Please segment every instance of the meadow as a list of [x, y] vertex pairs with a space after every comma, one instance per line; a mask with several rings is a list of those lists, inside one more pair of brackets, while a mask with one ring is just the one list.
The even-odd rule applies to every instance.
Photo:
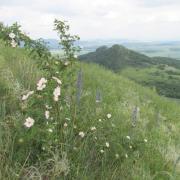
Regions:
[[[72, 180], [90, 180], [95, 179], [100, 180], [138, 180], [142, 179], [147, 180], [175, 180], [180, 178], [180, 145], [179, 141], [180, 131], [180, 107], [177, 103], [160, 96], [154, 91], [148, 88], [142, 86], [122, 76], [95, 64], [88, 64], [78, 61], [77, 56], [74, 56], [74, 48], [67, 48], [67, 44], [75, 40], [77, 36], [69, 36], [64, 43], [65, 50], [67, 50], [68, 61], [54, 56], [33, 56], [28, 49], [8, 46], [5, 42], [1, 41], [0, 46], [0, 162], [0, 179], [4, 180], [33, 179], [53, 180], [57, 179]], [[54, 22], [60, 27], [58, 32], [62, 32], [68, 27], [59, 21]]]

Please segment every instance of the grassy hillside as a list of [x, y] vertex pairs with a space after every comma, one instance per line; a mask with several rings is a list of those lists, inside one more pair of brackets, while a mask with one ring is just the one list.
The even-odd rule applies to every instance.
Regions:
[[171, 66], [164, 65], [160, 65], [158, 66], [154, 66], [150, 68], [136, 69], [138, 68], [127, 68], [120, 72], [120, 74], [136, 82], [141, 84], [152, 88], [156, 88], [157, 92], [162, 95], [168, 97], [180, 99], [180, 69], [177, 69]]
[[[33, 104], [30, 98], [30, 105], [21, 102], [22, 95], [28, 90], [34, 90], [38, 79], [46, 75], [44, 71], [38, 69], [34, 60], [29, 58], [26, 52], [20, 49], [5, 48], [1, 43], [0, 48], [0, 162], [0, 179], [81, 179], [86, 180], [98, 179], [107, 180], [111, 179], [116, 180], [120, 179], [129, 180], [143, 179], [150, 180], [154, 179], [159, 180], [179, 179], [180, 175], [180, 165], [178, 160], [180, 151], [179, 137], [180, 135], [180, 106], [176, 103], [160, 97], [154, 92], [134, 83], [123, 77], [96, 65], [80, 63], [76, 63], [74, 67], [75, 71], [74, 75], [75, 83], [72, 84], [72, 88], [75, 93], [74, 98], [78, 97], [77, 104], [67, 104], [67, 108], [62, 109], [61, 106], [53, 110], [53, 114], [58, 114], [56, 123], [60, 124], [61, 129], [56, 129], [52, 132], [48, 131], [50, 127], [53, 129], [53, 120], [47, 124], [44, 118], [45, 124], [38, 129], [38, 122], [30, 129], [25, 129], [24, 125], [24, 111], [28, 108], [32, 108]], [[64, 82], [68, 80], [68, 72], [62, 75], [62, 94], [59, 102], [66, 103], [68, 100], [66, 96], [68, 88], [64, 86]], [[31, 114], [37, 113], [36, 120], [40, 113], [45, 113], [33, 108]], [[70, 113], [69, 106], [76, 110], [74, 114]], [[84, 137], [79, 135], [80, 132], [84, 132]], [[48, 140], [55, 143], [49, 145]], [[32, 139], [34, 133], [38, 135]], [[41, 94], [36, 97], [41, 99]]]

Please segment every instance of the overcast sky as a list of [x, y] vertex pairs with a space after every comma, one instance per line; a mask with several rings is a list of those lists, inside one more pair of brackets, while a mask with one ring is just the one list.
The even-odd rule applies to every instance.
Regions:
[[10, 24], [16, 21], [22, 25], [24, 31], [34, 38], [57, 38], [56, 34], [53, 30], [53, 22], [55, 18], [67, 20], [71, 26], [72, 32], [80, 35], [81, 39], [106, 39], [113, 38], [145, 41], [164, 40], [180, 40], [180, 0], [0, 0], [0, 20], [6, 24]]

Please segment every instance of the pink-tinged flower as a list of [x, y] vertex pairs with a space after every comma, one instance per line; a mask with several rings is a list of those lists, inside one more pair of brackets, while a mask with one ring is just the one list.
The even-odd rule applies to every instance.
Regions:
[[52, 77], [52, 79], [54, 79], [60, 86], [62, 83], [62, 81], [56, 77]]
[[23, 101], [28, 99], [30, 95], [34, 94], [34, 91], [29, 91], [27, 94], [22, 96], [22, 99]]
[[28, 117], [25, 121], [24, 125], [28, 128], [32, 127], [34, 124], [35, 120], [30, 117]]
[[15, 38], [15, 35], [12, 31], [9, 35], [10, 38], [13, 39]]
[[96, 129], [96, 127], [91, 127], [91, 131], [95, 131]]
[[60, 86], [57, 86], [54, 90], [53, 94], [54, 96], [54, 101], [58, 101], [59, 99], [60, 94], [61, 96], [61, 91]]
[[82, 139], [85, 135], [85, 133], [81, 131], [80, 133], [79, 131], [79, 135]]
[[44, 77], [40, 79], [37, 84], [37, 89], [38, 91], [42, 91], [46, 86], [47, 81]]
[[49, 111], [45, 111], [45, 115], [46, 119], [49, 119], [50, 115], [50, 112]]
[[14, 48], [18, 45], [14, 39], [12, 39], [11, 44], [12, 47]]

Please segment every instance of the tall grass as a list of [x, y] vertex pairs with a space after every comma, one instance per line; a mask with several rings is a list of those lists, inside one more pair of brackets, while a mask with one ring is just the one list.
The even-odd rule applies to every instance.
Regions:
[[[27, 90], [31, 90], [35, 87], [37, 79], [43, 74], [36, 66], [33, 60], [29, 58], [24, 50], [6, 48], [1, 45], [0, 50], [0, 156], [0, 179], [84, 179], [115, 179], [138, 179], [167, 179], [180, 177], [180, 167], [176, 157], [179, 153], [180, 108], [178, 104], [158, 96], [157, 94], [149, 89], [142, 87], [124, 78], [102, 68], [96, 65], [76, 63], [76, 78], [78, 82], [74, 85], [74, 89], [76, 89], [80, 106], [74, 115], [70, 116], [69, 111], [64, 110], [59, 107], [56, 111], [59, 115], [59, 120], [62, 124], [60, 134], [56, 134], [57, 142], [52, 150], [45, 154], [42, 147], [33, 147], [29, 151], [25, 149], [27, 137], [23, 137], [18, 127], [22, 126], [24, 121], [19, 102], [22, 94]], [[43, 137], [37, 136], [38, 141], [48, 137]], [[84, 137], [79, 136], [79, 132], [84, 132]], [[132, 128], [132, 120], [136, 126]], [[140, 110], [137, 116], [137, 106]], [[80, 67], [82, 70], [77, 77]], [[66, 122], [68, 127], [63, 127]], [[159, 127], [156, 121], [160, 121]], [[83, 75], [83, 87], [82, 84], [82, 73]], [[42, 158], [41, 154], [47, 155]], [[51, 135], [47, 138], [54, 138]], [[111, 117], [106, 115], [111, 113]], [[65, 88], [62, 92], [66, 92]], [[157, 111], [159, 114], [157, 119]], [[97, 104], [97, 99], [100, 100]]]

